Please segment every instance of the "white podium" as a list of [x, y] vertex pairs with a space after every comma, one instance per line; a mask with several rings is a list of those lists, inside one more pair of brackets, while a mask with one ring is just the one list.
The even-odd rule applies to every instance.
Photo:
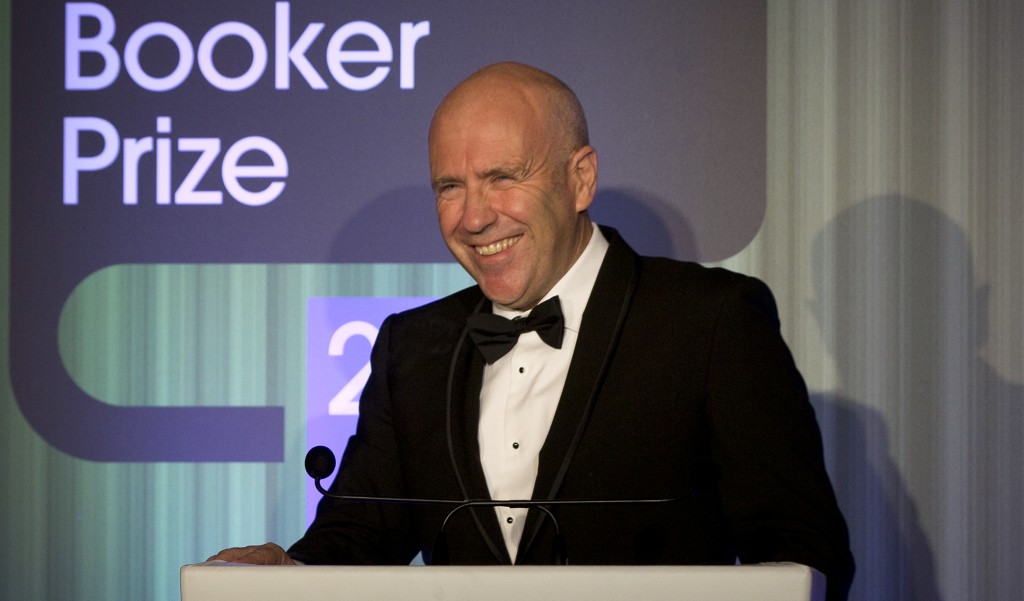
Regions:
[[799, 564], [771, 564], [736, 566], [294, 566], [252, 566], [219, 563], [182, 566], [180, 574], [182, 601], [421, 601], [546, 601], [823, 601], [825, 589], [825, 578], [813, 569]]

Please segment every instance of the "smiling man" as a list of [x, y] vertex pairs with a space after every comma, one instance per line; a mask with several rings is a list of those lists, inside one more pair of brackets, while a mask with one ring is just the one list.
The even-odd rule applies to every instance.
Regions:
[[[333, 493], [444, 499], [676, 499], [669, 503], [550, 507], [574, 564], [721, 564], [790, 561], [811, 565], [827, 575], [829, 599], [844, 599], [854, 570], [846, 529], [824, 467], [819, 431], [802, 380], [781, 337], [773, 297], [760, 281], [720, 269], [638, 255], [611, 229], [594, 226], [587, 213], [597, 187], [598, 161], [577, 96], [555, 77], [524, 64], [502, 63], [479, 70], [451, 91], [436, 110], [429, 132], [431, 175], [441, 231], [449, 249], [478, 285], [426, 306], [387, 318], [372, 352], [372, 374], [361, 399], [359, 426], [347, 447]], [[450, 507], [343, 502], [325, 497], [307, 534], [286, 552], [274, 544], [226, 550], [214, 558], [257, 563], [407, 563], [420, 551], [428, 564], [435, 558], [435, 537]], [[549, 563], [559, 546], [553, 519], [536, 509], [497, 507], [460, 511], [447, 523], [447, 554], [452, 564]]]
[[586, 211], [594, 197], [597, 180], [597, 154], [589, 144], [583, 113], [574, 95], [558, 80], [545, 73], [510, 64], [498, 64], [476, 74], [451, 92], [436, 111], [430, 130], [429, 141], [432, 184], [436, 194], [441, 233], [454, 256], [478, 283], [485, 295], [494, 302], [518, 310], [529, 310], [541, 300], [579, 258], [591, 237], [591, 227]]

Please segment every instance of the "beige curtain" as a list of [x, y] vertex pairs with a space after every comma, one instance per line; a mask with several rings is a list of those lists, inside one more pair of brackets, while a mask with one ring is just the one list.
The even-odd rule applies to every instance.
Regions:
[[909, 0], [842, 2], [769, 2], [768, 216], [755, 243], [724, 264], [765, 278], [778, 294], [786, 335], [808, 380], [823, 431], [830, 469], [849, 524], [858, 567], [852, 599], [1019, 600], [1024, 589], [1024, 385], [1024, 280], [1024, 178], [1024, 3]]

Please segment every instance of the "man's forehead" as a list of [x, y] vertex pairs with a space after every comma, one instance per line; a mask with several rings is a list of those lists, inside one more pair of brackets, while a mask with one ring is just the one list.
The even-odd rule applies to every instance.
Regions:
[[532, 146], [543, 140], [545, 136], [543, 120], [533, 118], [529, 115], [521, 112], [497, 110], [482, 106], [480, 110], [455, 112], [439, 116], [431, 130], [429, 141], [431, 154], [438, 152], [507, 152], [527, 146]]
[[459, 180], [471, 176], [484, 176], [502, 173], [513, 174], [523, 170], [527, 164], [539, 160], [520, 145], [503, 144], [496, 141], [490, 144], [469, 144], [457, 146], [442, 146], [436, 150], [432, 149], [430, 156], [431, 177], [435, 179], [454, 179]]
[[449, 133], [461, 129], [486, 130], [490, 136], [496, 132], [503, 131], [507, 134], [534, 127], [541, 126], [544, 120], [544, 111], [537, 103], [525, 102], [518, 98], [511, 98], [504, 96], [479, 96], [464, 102], [453, 103], [441, 108], [435, 116], [432, 131], [439, 130]]
[[502, 172], [515, 173], [524, 169], [527, 164], [542, 162], [551, 151], [551, 146], [545, 137], [513, 123], [507, 122], [484, 124], [478, 127], [444, 128], [431, 140], [429, 156], [432, 177], [449, 176], [483, 175]]

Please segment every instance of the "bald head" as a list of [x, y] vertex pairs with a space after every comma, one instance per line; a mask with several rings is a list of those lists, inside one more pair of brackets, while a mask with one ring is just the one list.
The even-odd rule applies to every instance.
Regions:
[[455, 87], [440, 103], [431, 122], [429, 137], [431, 184], [435, 192], [440, 229], [449, 249], [492, 301], [512, 309], [526, 310], [539, 303], [581, 255], [593, 231], [586, 211], [593, 200], [597, 181], [597, 154], [587, 141], [586, 123], [576, 95], [558, 79], [533, 67], [514, 63], [501, 63], [481, 69]]
[[436, 109], [430, 128], [430, 140], [434, 138], [439, 122], [484, 107], [505, 111], [512, 110], [527, 111], [536, 119], [535, 124], [541, 125], [544, 132], [560, 150], [571, 151], [590, 144], [585, 114], [575, 93], [560, 79], [544, 71], [522, 63], [504, 62], [487, 66], [472, 74], [449, 92]]

